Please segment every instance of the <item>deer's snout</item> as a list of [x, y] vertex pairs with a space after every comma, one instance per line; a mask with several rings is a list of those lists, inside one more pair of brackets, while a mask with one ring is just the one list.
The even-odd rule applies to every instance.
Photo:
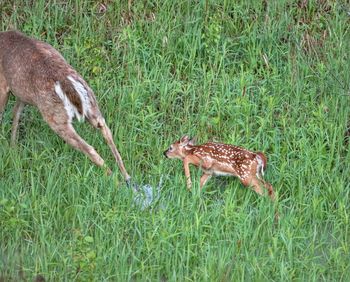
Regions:
[[163, 153], [166, 158], [168, 158], [167, 154], [168, 150], [165, 150]]

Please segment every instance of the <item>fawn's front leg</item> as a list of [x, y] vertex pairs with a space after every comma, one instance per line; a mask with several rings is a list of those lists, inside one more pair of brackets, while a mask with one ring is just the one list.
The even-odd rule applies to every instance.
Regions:
[[185, 174], [186, 177], [187, 187], [188, 190], [191, 190], [192, 184], [190, 175], [190, 171], [189, 166], [190, 162], [188, 158], [184, 158], [183, 162]]

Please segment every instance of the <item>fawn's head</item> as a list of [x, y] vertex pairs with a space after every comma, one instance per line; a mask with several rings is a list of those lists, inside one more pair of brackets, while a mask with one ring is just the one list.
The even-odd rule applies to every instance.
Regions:
[[187, 154], [187, 150], [190, 148], [187, 146], [191, 146], [195, 145], [195, 141], [194, 138], [191, 139], [186, 135], [181, 138], [181, 139], [170, 145], [168, 149], [165, 152], [164, 150], [164, 155], [168, 158], [174, 158], [183, 159]]

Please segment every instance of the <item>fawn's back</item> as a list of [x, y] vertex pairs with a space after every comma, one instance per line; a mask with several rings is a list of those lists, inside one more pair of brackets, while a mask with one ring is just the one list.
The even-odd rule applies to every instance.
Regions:
[[196, 145], [192, 147], [192, 153], [199, 156], [203, 158], [209, 158], [216, 161], [218, 163], [228, 163], [234, 166], [240, 166], [246, 162], [256, 157], [256, 153], [253, 152], [241, 147], [233, 145], [213, 142], [209, 142], [200, 145]]

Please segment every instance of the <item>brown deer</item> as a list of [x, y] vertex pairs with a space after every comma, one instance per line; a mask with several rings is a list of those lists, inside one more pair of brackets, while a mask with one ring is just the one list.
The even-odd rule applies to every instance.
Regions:
[[[13, 121], [11, 139], [12, 146], [16, 143], [16, 134], [21, 114], [25, 105], [29, 104], [37, 107], [43, 118], [51, 128], [55, 132], [69, 144], [86, 155], [98, 166], [103, 167], [105, 163], [96, 150], [79, 136], [72, 125], [73, 117], [81, 121], [85, 119], [95, 128], [100, 129], [115, 158], [120, 170], [126, 181], [130, 183], [130, 177], [125, 168], [121, 157], [113, 141], [112, 134], [103, 117], [98, 106], [94, 93], [82, 77], [69, 65], [58, 51], [48, 44], [26, 36], [18, 31], [0, 32], [0, 121], [9, 96], [10, 90], [17, 99], [13, 112]], [[106, 167], [108, 173], [112, 172]]]
[[266, 156], [260, 152], [255, 153], [241, 147], [225, 144], [210, 142], [200, 145], [195, 145], [194, 139], [191, 139], [187, 136], [183, 136], [180, 140], [172, 144], [164, 153], [165, 156], [169, 158], [177, 158], [182, 160], [183, 162], [187, 184], [187, 188], [191, 189], [192, 184], [190, 176], [189, 163], [201, 168], [203, 174], [200, 179], [200, 187], [202, 188], [212, 175], [221, 176], [237, 176], [244, 186], [251, 186], [258, 195], [264, 195], [263, 188], [267, 189], [269, 197], [274, 201], [275, 197], [272, 185], [264, 181], [262, 177], [267, 164]]

